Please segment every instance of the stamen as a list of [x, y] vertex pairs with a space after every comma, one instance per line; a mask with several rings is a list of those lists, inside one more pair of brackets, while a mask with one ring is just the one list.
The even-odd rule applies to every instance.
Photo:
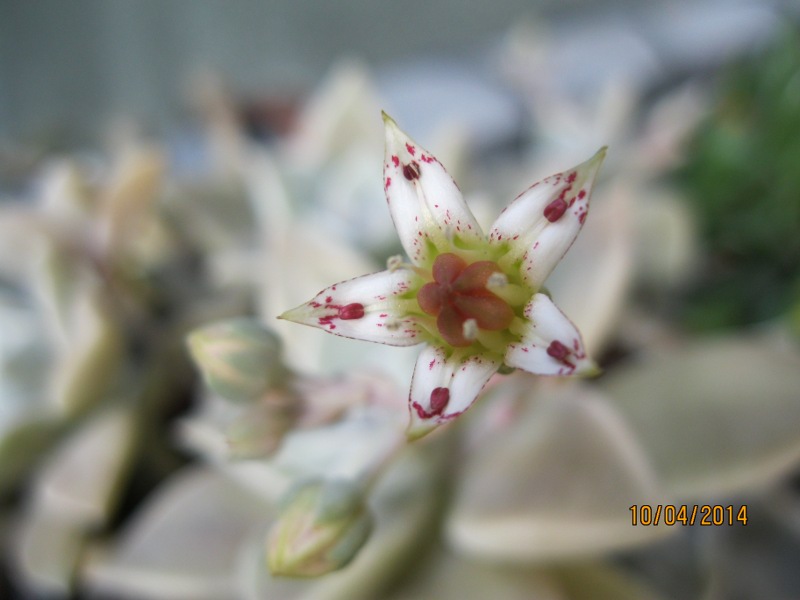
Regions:
[[445, 227], [443, 232], [446, 240], [450, 243], [451, 247], [454, 243], [454, 239], [455, 229], [449, 224], [444, 226]]
[[474, 340], [477, 338], [479, 331], [477, 320], [473, 318], [470, 318], [465, 320], [462, 326], [462, 332], [465, 339], [470, 340]]
[[405, 178], [410, 181], [414, 180], [419, 179], [420, 175], [420, 169], [419, 164], [412, 160], [409, 164], [403, 166], [402, 172]]
[[521, 337], [525, 334], [527, 327], [526, 321], [523, 321], [520, 317], [515, 317], [512, 321], [508, 328], [511, 333], [519, 337]]
[[487, 349], [498, 354], [503, 355], [505, 352], [509, 343], [513, 341], [513, 337], [507, 332], [497, 331], [490, 331], [480, 330], [477, 337], [477, 341]]
[[351, 303], [338, 309], [338, 317], [343, 320], [354, 320], [361, 319], [365, 313], [364, 306], [359, 303]]
[[387, 260], [387, 268], [390, 272], [394, 272], [398, 270], [403, 267], [403, 259], [401, 255], [392, 255]]
[[501, 287], [490, 287], [487, 281], [487, 289], [510, 305], [516, 307], [523, 306], [529, 302], [532, 296], [530, 289], [520, 285], [510, 283]]
[[392, 312], [396, 314], [405, 316], [406, 315], [419, 314], [420, 310], [420, 306], [418, 300], [410, 299], [400, 299], [393, 302], [393, 308]]
[[495, 293], [499, 289], [504, 287], [508, 285], [509, 281], [507, 276], [503, 273], [499, 272], [493, 272], [489, 277], [486, 284], [486, 289]]
[[444, 387], [438, 387], [431, 391], [430, 400], [430, 411], [432, 415], [440, 415], [444, 410], [449, 402], [450, 396], [449, 389]]
[[569, 349], [562, 343], [557, 340], [552, 341], [547, 350], [547, 354], [555, 359], [560, 361], [564, 361], [570, 353]]
[[564, 214], [568, 207], [567, 203], [563, 197], [559, 197], [546, 206], [543, 213], [546, 219], [551, 222], [557, 222]]
[[425, 280], [430, 278], [430, 272], [410, 263], [404, 261], [402, 255], [392, 255], [387, 260], [387, 271], [394, 272], [401, 269], [410, 270]]

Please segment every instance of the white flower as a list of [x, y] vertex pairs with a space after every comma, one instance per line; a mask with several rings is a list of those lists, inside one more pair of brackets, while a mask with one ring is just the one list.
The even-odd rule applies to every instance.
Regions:
[[437, 159], [405, 135], [389, 117], [384, 115], [386, 138], [384, 186], [392, 218], [410, 263], [391, 258], [387, 270], [327, 287], [308, 302], [280, 316], [285, 319], [317, 327], [337, 335], [398, 346], [427, 343], [417, 361], [409, 397], [411, 420], [408, 435], [417, 438], [468, 410], [489, 378], [504, 365], [542, 375], [585, 375], [597, 372], [594, 363], [587, 357], [579, 331], [541, 290], [542, 284], [575, 239], [586, 218], [591, 187], [605, 153], [605, 147], [585, 163], [534, 184], [515, 199], [484, 234], [452, 179]]

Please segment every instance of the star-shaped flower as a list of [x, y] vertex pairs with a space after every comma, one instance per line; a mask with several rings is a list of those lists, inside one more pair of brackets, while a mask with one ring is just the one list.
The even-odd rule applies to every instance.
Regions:
[[485, 235], [455, 184], [438, 160], [402, 132], [391, 118], [384, 114], [386, 140], [384, 170], [384, 186], [391, 215], [410, 264], [398, 257], [390, 259], [387, 270], [339, 283], [323, 290], [308, 302], [283, 314], [280, 318], [318, 327], [336, 335], [397, 346], [427, 344], [418, 358], [411, 385], [409, 437], [417, 438], [468, 410], [490, 377], [503, 367], [522, 369], [533, 374], [567, 376], [592, 374], [598, 369], [587, 356], [579, 331], [541, 289], [544, 281], [574, 241], [586, 217], [592, 185], [605, 153], [605, 147], [583, 164], [533, 184], [506, 207]]

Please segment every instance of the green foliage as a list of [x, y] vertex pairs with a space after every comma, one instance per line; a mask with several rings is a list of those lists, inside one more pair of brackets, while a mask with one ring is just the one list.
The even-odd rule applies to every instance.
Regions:
[[792, 28], [757, 56], [732, 66], [721, 82], [717, 104], [709, 118], [699, 127], [689, 151], [688, 162], [677, 175], [692, 202], [710, 257], [703, 276], [687, 297], [683, 318], [689, 326], [701, 329], [736, 326], [774, 317], [787, 311], [800, 295], [800, 30]]

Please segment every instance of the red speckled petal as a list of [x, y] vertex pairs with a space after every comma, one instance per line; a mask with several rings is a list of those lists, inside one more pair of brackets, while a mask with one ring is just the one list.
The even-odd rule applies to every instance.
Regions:
[[385, 271], [352, 279], [324, 289], [308, 302], [283, 314], [280, 318], [319, 328], [339, 336], [397, 346], [407, 346], [419, 343], [420, 328], [397, 306], [396, 297], [405, 293], [410, 287], [413, 274], [407, 270], [398, 270], [393, 272]]
[[521, 261], [521, 274], [523, 281], [535, 290], [539, 289], [544, 281], [569, 248], [579, 233], [587, 214], [590, 195], [595, 178], [606, 152], [604, 147], [589, 160], [570, 170], [549, 177], [533, 185], [519, 196], [502, 212], [490, 230], [489, 241], [494, 245], [508, 244], [510, 254]]
[[391, 214], [402, 245], [413, 263], [419, 265], [429, 265], [435, 255], [434, 247], [444, 251], [449, 235], [468, 244], [480, 243], [484, 238], [482, 231], [463, 199], [461, 192], [438, 160], [399, 129], [392, 119], [384, 115], [386, 140], [384, 164], [384, 185]]
[[438, 426], [457, 417], [471, 406], [486, 383], [502, 364], [501, 357], [490, 355], [475, 355], [465, 358], [448, 357], [444, 348], [440, 347], [426, 346], [418, 358], [412, 381], [409, 401], [411, 419], [407, 433], [410, 438], [419, 438]]
[[594, 362], [588, 358], [579, 332], [574, 325], [555, 305], [545, 294], [535, 294], [532, 300], [525, 308], [524, 314], [528, 321], [527, 330], [519, 343], [510, 344], [506, 352], [505, 363], [510, 366], [519, 368], [534, 374], [543, 375], [594, 375], [598, 370]]

